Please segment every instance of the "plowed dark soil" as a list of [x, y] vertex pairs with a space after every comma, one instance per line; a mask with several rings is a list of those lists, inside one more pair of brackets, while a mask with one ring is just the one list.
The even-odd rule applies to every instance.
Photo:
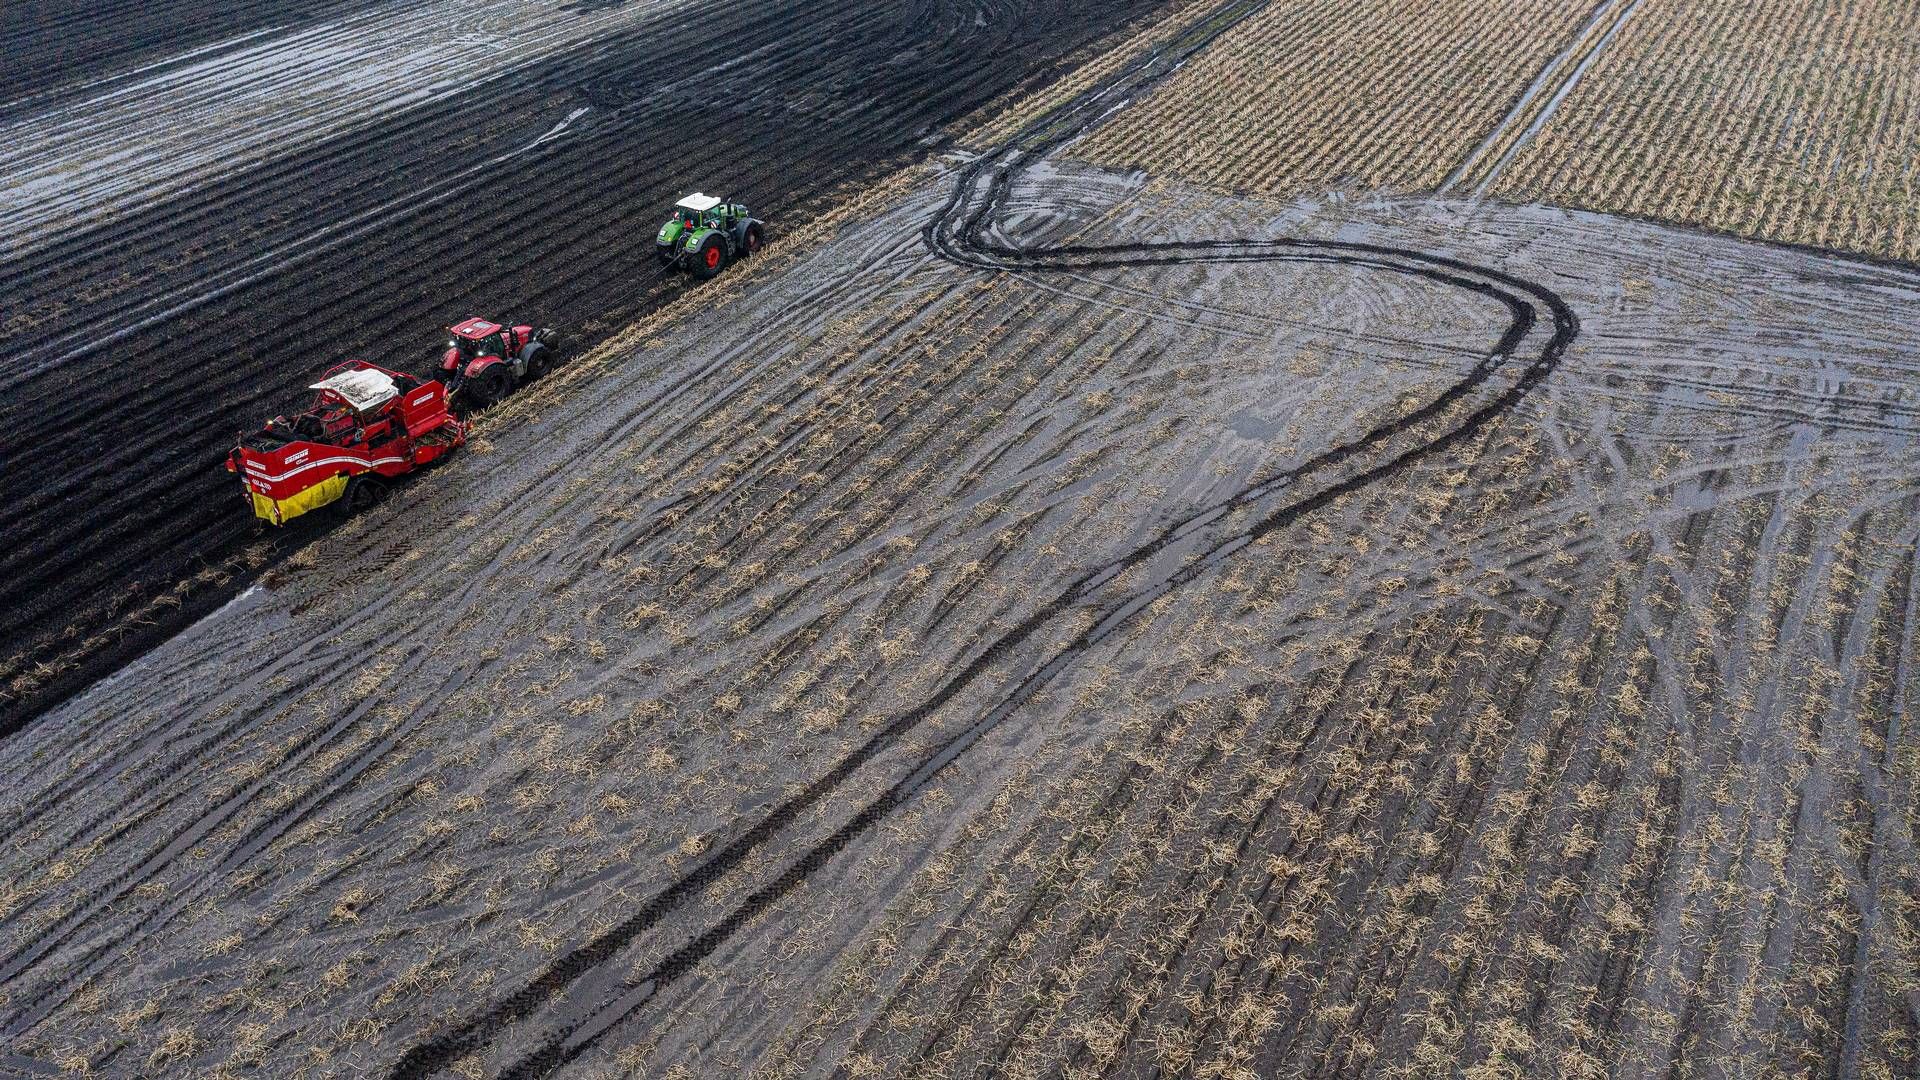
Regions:
[[[256, 534], [218, 461], [237, 430], [284, 406], [305, 377], [347, 355], [418, 368], [446, 321], [477, 311], [561, 326], [577, 351], [680, 292], [651, 266], [651, 233], [677, 193], [701, 187], [731, 191], [780, 229], [808, 218], [839, 192], [939, 146], [944, 126], [999, 95], [1050, 78], [1060, 59], [1153, 8], [1152, 3], [1048, 4], [597, 4], [563, 10], [505, 0], [448, 4], [249, 5], [203, 20], [175, 8], [7, 11], [10, 69], [0, 116], [11, 146], [0, 283], [8, 302], [0, 318], [0, 460], [0, 730], [5, 732], [228, 597], [277, 551]], [[192, 25], [192, 55], [168, 64], [154, 53], [155, 18]]]

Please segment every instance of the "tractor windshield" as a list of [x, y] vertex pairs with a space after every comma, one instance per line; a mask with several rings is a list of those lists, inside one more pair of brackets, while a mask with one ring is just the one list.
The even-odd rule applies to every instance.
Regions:
[[504, 342], [500, 333], [496, 331], [478, 340], [476, 344], [477, 354], [483, 356], [505, 356]]
[[693, 211], [683, 209], [678, 211], [679, 221], [683, 228], [691, 229], [697, 227], [697, 216]]

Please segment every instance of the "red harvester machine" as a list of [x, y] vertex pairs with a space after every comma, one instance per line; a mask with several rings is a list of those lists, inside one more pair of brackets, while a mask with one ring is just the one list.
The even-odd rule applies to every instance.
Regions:
[[313, 406], [294, 418], [277, 417], [243, 439], [227, 458], [226, 468], [242, 477], [255, 515], [277, 526], [323, 506], [338, 503], [350, 514], [383, 498], [388, 481], [433, 462], [465, 444], [466, 428], [449, 410], [449, 396], [445, 385], [356, 360], [334, 366], [311, 388], [318, 393]]

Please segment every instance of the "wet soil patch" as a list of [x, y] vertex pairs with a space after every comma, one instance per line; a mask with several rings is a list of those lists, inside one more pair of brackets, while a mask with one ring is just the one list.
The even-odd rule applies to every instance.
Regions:
[[[661, 280], [649, 259], [654, 220], [681, 190], [722, 185], [780, 228], [818, 213], [846, 190], [928, 152], [945, 125], [1001, 94], [1055, 75], [1058, 61], [1152, 6], [1059, 4], [1045, 9], [926, 5], [896, 11], [850, 4], [768, 8], [739, 3], [704, 9], [700, 20], [635, 8], [631, 26], [589, 39], [514, 78], [496, 78], [310, 143], [278, 147], [271, 158], [96, 226], [68, 229], [0, 266], [11, 304], [0, 337], [13, 358], [0, 405], [9, 468], [0, 483], [0, 526], [13, 541], [0, 556], [0, 636], [7, 658], [0, 727], [10, 729], [223, 600], [286, 547], [254, 534], [218, 462], [235, 430], [280, 407], [308, 373], [349, 355], [410, 367], [423, 364], [440, 325], [477, 310], [563, 327], [578, 350], [683, 292], [683, 283]], [[58, 102], [10, 121], [17, 128], [54, 122], [87, 104]]]

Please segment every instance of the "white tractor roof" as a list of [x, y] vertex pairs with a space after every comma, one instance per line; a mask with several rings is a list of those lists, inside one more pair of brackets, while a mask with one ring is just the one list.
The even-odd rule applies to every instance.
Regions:
[[721, 199], [696, 192], [683, 198], [676, 206], [696, 212], [703, 212], [721, 204]]
[[390, 376], [380, 370], [356, 369], [338, 373], [312, 385], [309, 389], [334, 391], [353, 408], [362, 412], [378, 407], [398, 396], [398, 390]]

